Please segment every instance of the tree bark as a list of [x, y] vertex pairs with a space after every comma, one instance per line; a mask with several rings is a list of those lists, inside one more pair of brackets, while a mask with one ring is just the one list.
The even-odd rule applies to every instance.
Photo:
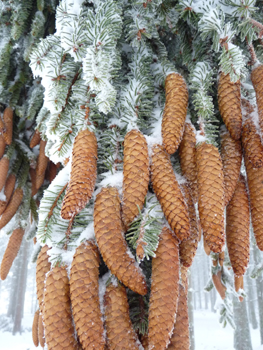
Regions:
[[253, 329], [254, 329], [258, 328], [258, 324], [256, 315], [255, 304], [256, 296], [255, 298], [254, 287], [254, 281], [250, 278], [249, 273], [249, 271], [248, 271], [245, 276], [245, 289], [247, 293], [247, 298], [245, 298], [245, 299], [247, 303], [249, 317], [249, 321]]
[[236, 328], [234, 334], [234, 348], [237, 350], [253, 350], [251, 340], [250, 330], [249, 325], [247, 309], [246, 304], [243, 300], [243, 302], [239, 302], [238, 298], [234, 297], [233, 298], [234, 313], [234, 317]]

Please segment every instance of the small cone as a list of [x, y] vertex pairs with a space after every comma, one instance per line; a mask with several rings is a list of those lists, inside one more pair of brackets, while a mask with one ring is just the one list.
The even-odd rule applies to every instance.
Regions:
[[137, 342], [137, 337], [132, 326], [129, 314], [129, 307], [125, 288], [119, 284], [116, 286], [112, 284], [106, 287], [106, 292], [104, 297], [105, 311], [105, 322], [107, 338], [108, 349], [111, 350], [125, 350], [123, 349], [140, 350]]
[[120, 201], [118, 191], [115, 187], [108, 187], [106, 188], [102, 188], [101, 192], [97, 195], [94, 208], [94, 227], [96, 240], [101, 254], [106, 264], [113, 274], [126, 286], [137, 293], [143, 295], [147, 294], [147, 288], [144, 276], [141, 271], [136, 265], [135, 260], [129, 254], [127, 244], [122, 233], [122, 225], [120, 213]]
[[187, 112], [188, 98], [188, 92], [186, 84], [183, 78], [180, 74], [176, 73], [172, 73], [166, 77], [165, 86], [166, 98], [165, 107], [163, 115], [162, 126], [162, 133], [163, 141], [166, 151], [170, 154], [175, 153], [178, 148], [182, 138], [183, 134], [185, 121]]
[[248, 195], [247, 194], [245, 181], [244, 177], [240, 174], [240, 178], [233, 196], [227, 207], [226, 214], [226, 233], [227, 245], [231, 264], [235, 275], [240, 276], [244, 275], [249, 262], [250, 240], [249, 234], [250, 222], [250, 215]]
[[9, 241], [2, 260], [1, 265], [0, 272], [2, 281], [3, 280], [5, 280], [9, 272], [14, 260], [16, 257], [21, 245], [24, 233], [24, 229], [20, 228], [16, 228], [13, 232], [9, 239]]
[[39, 308], [35, 313], [33, 321], [32, 330], [32, 336], [33, 342], [36, 347], [38, 347], [39, 343], [38, 332], [39, 313]]
[[262, 134], [263, 130], [263, 65], [260, 65], [253, 69], [251, 75], [251, 80], [256, 93], [256, 97], [258, 110], [259, 119], [259, 123], [261, 131]]
[[239, 140], [241, 136], [242, 121], [241, 100], [241, 88], [240, 90], [241, 84], [239, 79], [237, 82], [231, 82], [229, 74], [225, 75], [222, 71], [220, 74], [218, 86], [218, 100], [219, 110], [222, 118], [231, 136], [235, 140]]
[[176, 319], [173, 332], [171, 339], [171, 341], [168, 347], [168, 350], [188, 350], [190, 349], [189, 326], [188, 307], [187, 300], [187, 286], [184, 288], [180, 283], [179, 290], [179, 297], [177, 310]]
[[45, 344], [45, 340], [44, 329], [43, 319], [41, 314], [39, 314], [38, 331], [38, 333], [39, 343], [42, 348], [44, 348]]
[[47, 273], [44, 296], [44, 313], [45, 335], [47, 346], [49, 350], [63, 350], [67, 349], [78, 350], [78, 344], [74, 336], [74, 329], [72, 317], [70, 299], [69, 280], [67, 274], [67, 270], [65, 266], [57, 266]]
[[13, 112], [12, 108], [8, 107], [4, 110], [3, 117], [5, 128], [5, 129], [3, 133], [3, 136], [6, 144], [9, 145], [12, 143], [13, 125]]
[[179, 289], [179, 252], [178, 241], [173, 235], [170, 229], [164, 227], [160, 236], [159, 244], [156, 252], [156, 256], [152, 261], [151, 291], [149, 313], [149, 329], [148, 334], [149, 350], [153, 349], [164, 350], [168, 346], [174, 325], [177, 308]]
[[75, 325], [76, 330], [83, 349], [84, 350], [94, 349], [99, 350], [103, 350], [105, 346], [105, 340], [103, 336], [104, 331], [99, 299], [99, 265], [100, 259], [98, 249], [94, 241], [90, 241], [81, 244], [76, 250], [71, 267], [70, 276], [70, 294]]
[[122, 212], [122, 218], [125, 228], [128, 228], [130, 224], [139, 213], [138, 205], [141, 210], [148, 190], [149, 178], [149, 163], [148, 148], [146, 140], [143, 134], [139, 131], [134, 129], [126, 134], [124, 141], [124, 149], [123, 172], [123, 189]]
[[238, 289], [243, 289], [243, 276], [235, 276], [235, 291], [237, 292], [240, 290]]
[[189, 217], [186, 204], [175, 176], [169, 155], [167, 154], [162, 146], [156, 144], [153, 147], [152, 152], [151, 177], [153, 188], [158, 200], [160, 203], [164, 214], [170, 226], [179, 240], [187, 239], [190, 235], [190, 226]]
[[36, 175], [35, 182], [36, 190], [37, 192], [39, 188], [43, 185], [45, 178], [45, 173], [44, 173], [40, 175]]
[[195, 157], [196, 149], [196, 132], [194, 127], [190, 122], [186, 122], [182, 141], [179, 148], [179, 152], [180, 164], [183, 176], [188, 180], [192, 192], [192, 196], [195, 203], [197, 202], [198, 195], [197, 188], [197, 178], [196, 161]]
[[79, 132], [75, 139], [73, 147], [73, 154], [70, 179], [62, 205], [61, 214], [62, 218], [69, 220], [80, 212], [86, 205], [90, 199], [93, 193], [95, 185], [97, 172], [97, 142], [95, 134], [87, 129]]
[[6, 145], [4, 138], [2, 134], [0, 134], [0, 158], [2, 158], [4, 154]]
[[240, 141], [236, 141], [230, 136], [229, 132], [224, 129], [220, 132], [221, 144], [221, 155], [223, 166], [224, 177], [225, 189], [225, 205], [227, 205], [234, 193], [237, 183], [239, 177], [242, 159], [242, 149]]
[[33, 148], [40, 143], [41, 139], [40, 132], [37, 130], [36, 130], [33, 135], [30, 142], [30, 148]]
[[221, 278], [222, 273], [220, 269], [217, 274], [212, 274], [212, 277], [213, 283], [217, 291], [222, 299], [224, 300], [226, 296], [226, 288], [223, 284]]
[[2, 190], [4, 186], [6, 181], [7, 175], [9, 168], [9, 160], [5, 155], [0, 161], [0, 191]]
[[40, 310], [40, 314], [43, 315], [43, 303], [44, 291], [46, 275], [50, 270], [51, 266], [50, 262], [48, 260], [48, 256], [47, 252], [50, 248], [46, 245], [42, 247], [37, 259], [36, 266], [36, 281], [37, 297], [39, 305]]
[[45, 173], [48, 163], [49, 159], [45, 154], [45, 149], [47, 141], [41, 140], [40, 142], [39, 155], [37, 160], [36, 171], [36, 177], [39, 178], [43, 179], [43, 181], [36, 181], [36, 184], [38, 190], [41, 186], [44, 180], [43, 176], [44, 178]]
[[248, 160], [252, 163], [253, 168], [260, 168], [263, 164], [263, 146], [261, 143], [260, 135], [258, 134], [257, 129], [252, 118], [250, 116], [245, 122], [243, 126], [242, 133], [242, 142], [243, 148], [246, 153], [246, 156]]
[[188, 212], [190, 221], [190, 234], [189, 238], [183, 241], [179, 245], [179, 253], [180, 263], [185, 267], [189, 267], [191, 266], [197, 250], [199, 238], [199, 232], [196, 214], [194, 203], [191, 193], [190, 186], [187, 184], [182, 184], [181, 187], [188, 208]]
[[0, 219], [0, 229], [1, 229], [10, 221], [17, 211], [17, 210], [21, 203], [23, 198], [23, 191], [21, 188], [17, 188], [14, 192], [8, 205], [7, 206]]
[[221, 252], [225, 242], [224, 223], [224, 179], [222, 162], [217, 148], [211, 144], [202, 143], [197, 146], [196, 158], [197, 168], [198, 196], [198, 207], [201, 224], [205, 240], [210, 250], [216, 253]]

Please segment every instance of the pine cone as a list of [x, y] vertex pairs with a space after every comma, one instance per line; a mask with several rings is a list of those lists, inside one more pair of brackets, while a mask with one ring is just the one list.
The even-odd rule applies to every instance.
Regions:
[[40, 314], [43, 315], [43, 304], [44, 290], [45, 284], [46, 274], [50, 271], [51, 265], [48, 260], [48, 256], [47, 252], [50, 248], [46, 245], [44, 245], [41, 249], [41, 250], [38, 256], [36, 264], [36, 281], [37, 297], [39, 305], [40, 310]]
[[145, 335], [141, 335], [140, 337], [140, 341], [142, 345], [144, 350], [148, 350], [149, 343], [148, 342], [148, 337], [146, 333]]
[[50, 183], [53, 181], [57, 174], [57, 170], [58, 168], [56, 164], [51, 161], [49, 161], [46, 173], [45, 175], [47, 179]]
[[[243, 275], [241, 276], [235, 276], [234, 282], [235, 286], [235, 291], [237, 292], [240, 290], [238, 289], [243, 289], [244, 286], [242, 285], [244, 284], [243, 279]], [[243, 300], [242, 298], [241, 302]]]
[[156, 144], [153, 147], [152, 151], [151, 178], [154, 191], [160, 203], [165, 216], [170, 226], [180, 241], [188, 238], [190, 234], [190, 223], [186, 204], [175, 176], [169, 155], [167, 154], [162, 146]]
[[122, 212], [122, 220], [126, 229], [127, 229], [136, 216], [139, 214], [138, 205], [141, 210], [148, 190], [149, 178], [149, 163], [148, 148], [146, 140], [143, 134], [137, 130], [132, 130], [126, 134], [124, 142], [123, 179], [123, 189]]
[[259, 65], [259, 66], [252, 70], [251, 76], [251, 80], [256, 93], [256, 97], [258, 110], [259, 119], [259, 123], [261, 131], [262, 134], [263, 130], [263, 65]]
[[35, 313], [32, 326], [32, 339], [35, 346], [38, 347], [39, 343], [38, 332], [39, 313], [39, 308]]
[[40, 132], [37, 130], [36, 129], [31, 139], [30, 144], [30, 148], [33, 148], [39, 144], [41, 140]]
[[3, 136], [6, 144], [9, 145], [12, 143], [13, 125], [13, 112], [12, 108], [8, 107], [4, 109], [3, 117], [5, 128], [4, 133], [3, 131]]
[[4, 154], [6, 145], [4, 138], [2, 134], [0, 134], [0, 158], [2, 158]]
[[207, 244], [206, 240], [203, 238], [203, 244], [204, 250], [207, 256], [208, 255], [209, 256], [211, 252], [211, 251], [208, 245]]
[[167, 348], [168, 346], [174, 325], [177, 307], [179, 288], [179, 252], [178, 241], [167, 227], [164, 227], [160, 236], [160, 241], [156, 252], [156, 256], [152, 261], [151, 291], [149, 313], [149, 331], [148, 336], [149, 346], [149, 350], [154, 349], [162, 350]]
[[48, 164], [49, 159], [45, 154], [45, 149], [47, 141], [41, 140], [40, 143], [39, 153], [37, 161], [36, 170], [36, 188], [39, 189], [43, 183], [46, 169]]
[[13, 232], [9, 239], [9, 241], [2, 260], [1, 265], [0, 272], [2, 281], [3, 280], [5, 280], [9, 272], [14, 260], [16, 257], [21, 245], [24, 233], [24, 229], [20, 228], [16, 228]]
[[45, 340], [44, 329], [43, 319], [41, 314], [39, 314], [38, 329], [38, 335], [39, 343], [42, 348], [44, 348], [45, 344]]
[[179, 288], [179, 297], [177, 310], [176, 319], [173, 332], [171, 339], [171, 342], [168, 347], [168, 350], [188, 350], [190, 349], [189, 326], [188, 307], [187, 300], [187, 288], [184, 288], [180, 283]]
[[191, 193], [190, 186], [187, 184], [182, 184], [180, 186], [184, 195], [185, 200], [188, 208], [188, 212], [190, 221], [190, 234], [189, 238], [183, 241], [179, 245], [179, 254], [180, 262], [183, 266], [188, 267], [192, 265], [196, 252], [198, 246], [199, 236], [199, 232], [196, 214], [194, 202]]
[[16, 188], [16, 189], [13, 194], [10, 201], [2, 215], [0, 221], [0, 229], [1, 229], [10, 221], [17, 211], [17, 210], [21, 203], [23, 198], [23, 190], [20, 188]]
[[222, 268], [224, 262], [225, 256], [225, 252], [224, 251], [220, 253], [219, 252], [218, 262], [219, 260], [219, 264]]
[[197, 146], [196, 158], [197, 168], [198, 198], [198, 205], [200, 220], [205, 240], [211, 251], [216, 253], [221, 252], [225, 242], [224, 225], [224, 178], [222, 162], [217, 148], [211, 144], [202, 143]]
[[56, 266], [47, 274], [44, 295], [44, 314], [45, 336], [48, 349], [53, 350], [78, 349], [78, 344], [74, 336], [74, 329], [71, 310], [70, 297], [69, 282], [67, 274], [67, 270], [65, 266]]
[[[36, 182], [36, 173], [35, 169], [31, 168], [30, 167], [29, 171], [31, 182], [31, 194], [32, 198], [38, 191]], [[43, 182], [45, 180], [42, 180], [42, 184]], [[40, 188], [41, 187], [41, 183], [40, 186], [38, 185]]]
[[195, 130], [194, 126], [190, 123], [186, 122], [182, 141], [179, 148], [179, 152], [180, 164], [182, 173], [188, 181], [191, 189], [194, 202], [197, 202], [198, 195], [197, 188], [197, 178], [196, 161], [195, 157], [196, 149], [196, 137]]
[[223, 120], [231, 136], [235, 140], [239, 140], [241, 136], [242, 121], [241, 100], [241, 90], [240, 88], [241, 84], [239, 79], [237, 82], [231, 82], [229, 74], [225, 75], [222, 71], [220, 74], [218, 86], [218, 100], [219, 110]]
[[96, 198], [94, 209], [94, 226], [95, 234], [99, 249], [104, 260], [111, 272], [126, 286], [138, 294], [145, 295], [147, 292], [147, 288], [144, 276], [141, 271], [136, 265], [134, 258], [130, 257], [127, 245], [122, 233], [122, 225], [120, 213], [120, 201], [118, 191], [115, 187], [108, 187], [107, 188], [103, 188]]
[[15, 175], [11, 173], [8, 177], [5, 184], [4, 193], [6, 197], [6, 200], [4, 201], [0, 200], [0, 215], [2, 215], [2, 214], [6, 208], [12, 195], [15, 185], [16, 181], [16, 177]]
[[162, 126], [162, 133], [163, 141], [166, 151], [170, 154], [175, 153], [178, 148], [182, 138], [184, 129], [184, 125], [187, 113], [188, 96], [188, 92], [186, 84], [183, 78], [180, 74], [176, 73], [172, 73], [166, 77], [165, 86], [166, 98], [165, 107], [163, 115]]
[[255, 168], [260, 168], [263, 164], [263, 146], [261, 143], [260, 135], [259, 134], [252, 118], [250, 116], [245, 122], [243, 125], [242, 132], [242, 145], [244, 150], [246, 154], [247, 159], [252, 163], [254, 169]]
[[9, 158], [5, 156], [1, 158], [0, 163], [0, 191], [2, 190], [5, 184], [9, 168]]
[[105, 340], [103, 336], [104, 331], [99, 299], [99, 265], [100, 259], [98, 249], [94, 241], [90, 241], [81, 244], [77, 249], [75, 253], [71, 267], [70, 276], [70, 294], [72, 305], [73, 314], [76, 330], [81, 343], [84, 350], [92, 349], [103, 350], [105, 346]]
[[104, 297], [105, 311], [105, 322], [107, 338], [108, 349], [111, 350], [125, 350], [123, 349], [140, 350], [137, 342], [137, 337], [134, 331], [129, 315], [129, 307], [125, 288], [119, 284], [116, 286], [111, 284], [106, 287], [106, 292]]
[[220, 134], [221, 142], [221, 155], [223, 166], [224, 177], [225, 189], [225, 205], [227, 205], [234, 193], [237, 183], [239, 177], [242, 159], [242, 150], [240, 141], [236, 141], [230, 136], [229, 131], [223, 130]]
[[79, 133], [75, 139], [73, 147], [73, 154], [70, 181], [67, 188], [66, 194], [63, 201], [61, 212], [62, 218], [69, 220], [82, 210], [90, 199], [94, 190], [96, 180], [97, 164], [97, 142], [95, 134], [87, 129], [79, 132]]

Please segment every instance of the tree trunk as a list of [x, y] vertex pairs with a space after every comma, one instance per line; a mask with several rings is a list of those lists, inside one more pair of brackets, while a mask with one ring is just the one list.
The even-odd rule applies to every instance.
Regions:
[[233, 299], [234, 313], [234, 317], [236, 328], [234, 334], [234, 348], [237, 350], [253, 350], [251, 340], [250, 330], [249, 325], [247, 309], [245, 301], [241, 302], [235, 297]]
[[189, 328], [190, 346], [190, 350], [195, 350], [195, 346], [194, 329], [194, 310], [193, 299], [194, 292], [192, 286], [192, 273], [190, 269], [189, 283], [188, 294], [188, 306], [189, 324]]
[[245, 289], [247, 293], [247, 298], [245, 298], [248, 307], [249, 321], [253, 329], [254, 329], [258, 328], [258, 324], [256, 316], [255, 303], [256, 297], [255, 299], [254, 286], [254, 282], [249, 276], [249, 272], [247, 272], [245, 276]]
[[18, 255], [15, 259], [12, 267], [11, 268], [10, 272], [14, 272], [11, 278], [9, 290], [10, 290], [9, 299], [8, 309], [7, 312], [7, 316], [12, 318], [12, 320], [14, 319], [17, 297], [17, 292], [19, 284], [19, 280], [20, 268], [22, 262], [21, 258], [22, 258], [21, 248], [18, 254]]

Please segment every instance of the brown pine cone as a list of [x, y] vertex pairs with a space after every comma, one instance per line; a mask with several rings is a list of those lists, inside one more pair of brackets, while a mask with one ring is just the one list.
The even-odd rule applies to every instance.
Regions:
[[194, 202], [197, 202], [198, 195], [197, 188], [197, 178], [196, 161], [195, 157], [196, 149], [196, 135], [194, 126], [190, 122], [186, 122], [182, 141], [179, 148], [179, 152], [180, 164], [182, 173], [188, 181], [190, 185]]
[[231, 136], [235, 140], [239, 140], [241, 136], [242, 122], [241, 99], [241, 90], [240, 88], [241, 84], [239, 79], [237, 82], [231, 82], [229, 74], [225, 75], [222, 71], [220, 74], [218, 86], [218, 100], [219, 110], [223, 120]]
[[31, 139], [30, 144], [30, 148], [33, 148], [40, 143], [41, 139], [40, 132], [37, 130], [36, 129]]
[[7, 206], [0, 219], [0, 229], [1, 229], [10, 221], [17, 211], [17, 210], [21, 203], [23, 198], [23, 190], [20, 188], [16, 188]]
[[187, 87], [185, 81], [181, 75], [177, 73], [170, 73], [166, 78], [165, 85], [166, 99], [162, 123], [162, 133], [163, 141], [166, 151], [170, 154], [175, 153], [178, 148], [182, 138], [184, 129], [184, 125], [187, 113], [188, 97], [188, 92]]
[[138, 340], [132, 325], [129, 314], [129, 307], [125, 288], [119, 284], [115, 286], [114, 284], [109, 284], [106, 288], [104, 299], [105, 311], [105, 322], [107, 338], [108, 350], [122, 350], [126, 349], [135, 350], [139, 350]]
[[4, 138], [2, 134], [0, 134], [0, 158], [2, 158], [4, 154], [6, 145]]
[[11, 173], [7, 178], [5, 185], [4, 191], [5, 197], [6, 195], [6, 200], [4, 201], [0, 200], [0, 215], [2, 215], [2, 214], [6, 208], [12, 195], [15, 185], [16, 181], [16, 177], [15, 175]]
[[149, 343], [148, 342], [148, 337], [146, 333], [145, 335], [141, 335], [140, 337], [140, 341], [144, 349], [144, 350], [148, 350]]
[[246, 190], [246, 186], [244, 177], [240, 174], [240, 178], [233, 196], [227, 207], [226, 214], [226, 237], [228, 250], [231, 264], [235, 275], [238, 276], [244, 275], [249, 261], [249, 255], [250, 241], [249, 237], [250, 219], [250, 215], [248, 195]]
[[263, 131], [263, 65], [259, 65], [259, 66], [252, 70], [251, 76], [251, 80], [256, 93], [256, 97], [258, 110], [259, 119], [259, 123], [261, 131], [262, 133]]
[[224, 223], [224, 179], [223, 168], [221, 158], [217, 148], [211, 144], [204, 143], [198, 144], [196, 154], [197, 172], [198, 194], [198, 205], [200, 220], [205, 240], [210, 250], [216, 253], [221, 252], [225, 242]]
[[227, 205], [234, 193], [239, 176], [240, 172], [241, 165], [242, 159], [242, 151], [241, 142], [237, 140], [237, 141], [232, 138], [227, 130], [223, 129], [220, 134], [221, 142], [221, 155], [223, 166], [224, 177], [225, 189], [225, 205]]
[[96, 181], [97, 167], [97, 142], [95, 134], [87, 129], [79, 132], [75, 139], [73, 147], [73, 154], [70, 177], [70, 182], [69, 182], [62, 206], [61, 213], [62, 218], [69, 220], [80, 212], [86, 205], [90, 199], [93, 193]]
[[185, 200], [188, 208], [188, 212], [190, 221], [190, 234], [189, 238], [179, 243], [179, 253], [180, 263], [185, 267], [189, 267], [192, 265], [196, 252], [198, 246], [199, 236], [199, 232], [196, 214], [193, 198], [192, 199], [190, 186], [186, 183], [180, 186], [184, 195]]
[[124, 141], [124, 149], [123, 172], [123, 188], [122, 211], [122, 220], [126, 229], [127, 229], [136, 216], [139, 214], [138, 205], [141, 210], [148, 190], [149, 178], [149, 163], [148, 148], [146, 140], [144, 136], [140, 131], [134, 129], [126, 134]]
[[45, 344], [44, 326], [43, 322], [43, 318], [41, 314], [39, 314], [38, 329], [38, 335], [39, 343], [42, 348], [44, 348]]
[[144, 276], [141, 271], [136, 265], [135, 260], [129, 254], [127, 244], [123, 236], [122, 229], [122, 225], [120, 211], [120, 201], [118, 191], [115, 187], [108, 187], [102, 189], [96, 198], [94, 209], [94, 226], [95, 234], [99, 249], [106, 264], [113, 274], [126, 286], [138, 294], [145, 295], [147, 292], [147, 288]]
[[35, 313], [32, 326], [32, 339], [35, 346], [38, 347], [39, 343], [38, 332], [39, 313], [39, 308]]
[[50, 248], [46, 245], [44, 245], [41, 249], [41, 250], [38, 256], [36, 264], [36, 281], [37, 297], [39, 305], [40, 310], [40, 314], [43, 315], [43, 301], [45, 284], [46, 274], [50, 271], [51, 265], [49, 261], [48, 260], [48, 256], [47, 252]]
[[36, 186], [37, 190], [40, 188], [43, 183], [46, 169], [48, 164], [49, 159], [45, 154], [45, 149], [47, 141], [41, 140], [40, 143], [39, 153], [37, 161], [36, 170]]
[[56, 266], [47, 274], [44, 295], [44, 314], [45, 336], [48, 349], [53, 350], [78, 349], [78, 344], [74, 336], [74, 330], [70, 300], [69, 280], [67, 274], [67, 270], [65, 266]]
[[3, 117], [5, 128], [3, 134], [4, 139], [6, 144], [9, 145], [12, 143], [13, 125], [13, 112], [12, 108], [8, 107], [4, 109]]
[[203, 244], [204, 250], [207, 256], [208, 255], [209, 256], [211, 252], [211, 251], [208, 245], [207, 244], [206, 240], [203, 238]]
[[72, 309], [75, 326], [79, 339], [84, 350], [94, 349], [99, 350], [103, 350], [105, 346], [105, 340], [103, 336], [104, 331], [99, 299], [99, 265], [100, 259], [98, 249], [94, 241], [88, 241], [81, 244], [76, 250], [71, 267], [70, 274], [70, 296], [72, 305]]
[[[36, 173], [35, 169], [31, 168], [30, 167], [29, 171], [31, 182], [31, 194], [32, 198], [38, 191], [36, 182]], [[38, 185], [40, 188], [41, 187], [41, 183], [40, 186]]]
[[156, 252], [156, 256], [152, 261], [151, 292], [150, 296], [149, 317], [149, 331], [148, 333], [149, 349], [156, 349], [161, 350], [166, 349], [170, 341], [170, 339], [174, 325], [177, 307], [179, 288], [179, 251], [178, 242], [169, 228], [164, 227], [160, 236], [159, 244]]
[[219, 252], [218, 262], [219, 260], [219, 264], [222, 268], [224, 262], [225, 256], [225, 252], [224, 251], [220, 253]]
[[0, 163], [0, 191], [2, 190], [4, 186], [6, 181], [7, 175], [9, 168], [9, 158], [5, 156], [1, 158]]
[[263, 164], [263, 146], [261, 142], [260, 136], [254, 123], [253, 119], [251, 117], [247, 118], [243, 125], [242, 132], [242, 145], [247, 158], [252, 164], [254, 168], [258, 168], [262, 166]]
[[171, 339], [171, 341], [168, 347], [168, 350], [188, 350], [190, 349], [189, 326], [188, 307], [187, 300], [187, 287], [184, 288], [180, 283], [179, 288], [179, 297], [176, 318], [173, 333]]
[[57, 174], [57, 172], [58, 168], [56, 164], [51, 161], [49, 161], [45, 176], [50, 183], [53, 181]]
[[0, 271], [1, 279], [5, 280], [9, 272], [14, 260], [16, 257], [21, 245], [24, 233], [24, 229], [20, 228], [18, 228], [14, 230], [9, 239], [9, 241], [2, 260], [1, 265]]
[[152, 153], [151, 177], [153, 188], [158, 200], [160, 203], [165, 216], [170, 226], [175, 233], [178, 239], [181, 240], [187, 239], [190, 235], [190, 223], [186, 204], [175, 176], [169, 155], [167, 154], [162, 146], [156, 144], [153, 146]]

